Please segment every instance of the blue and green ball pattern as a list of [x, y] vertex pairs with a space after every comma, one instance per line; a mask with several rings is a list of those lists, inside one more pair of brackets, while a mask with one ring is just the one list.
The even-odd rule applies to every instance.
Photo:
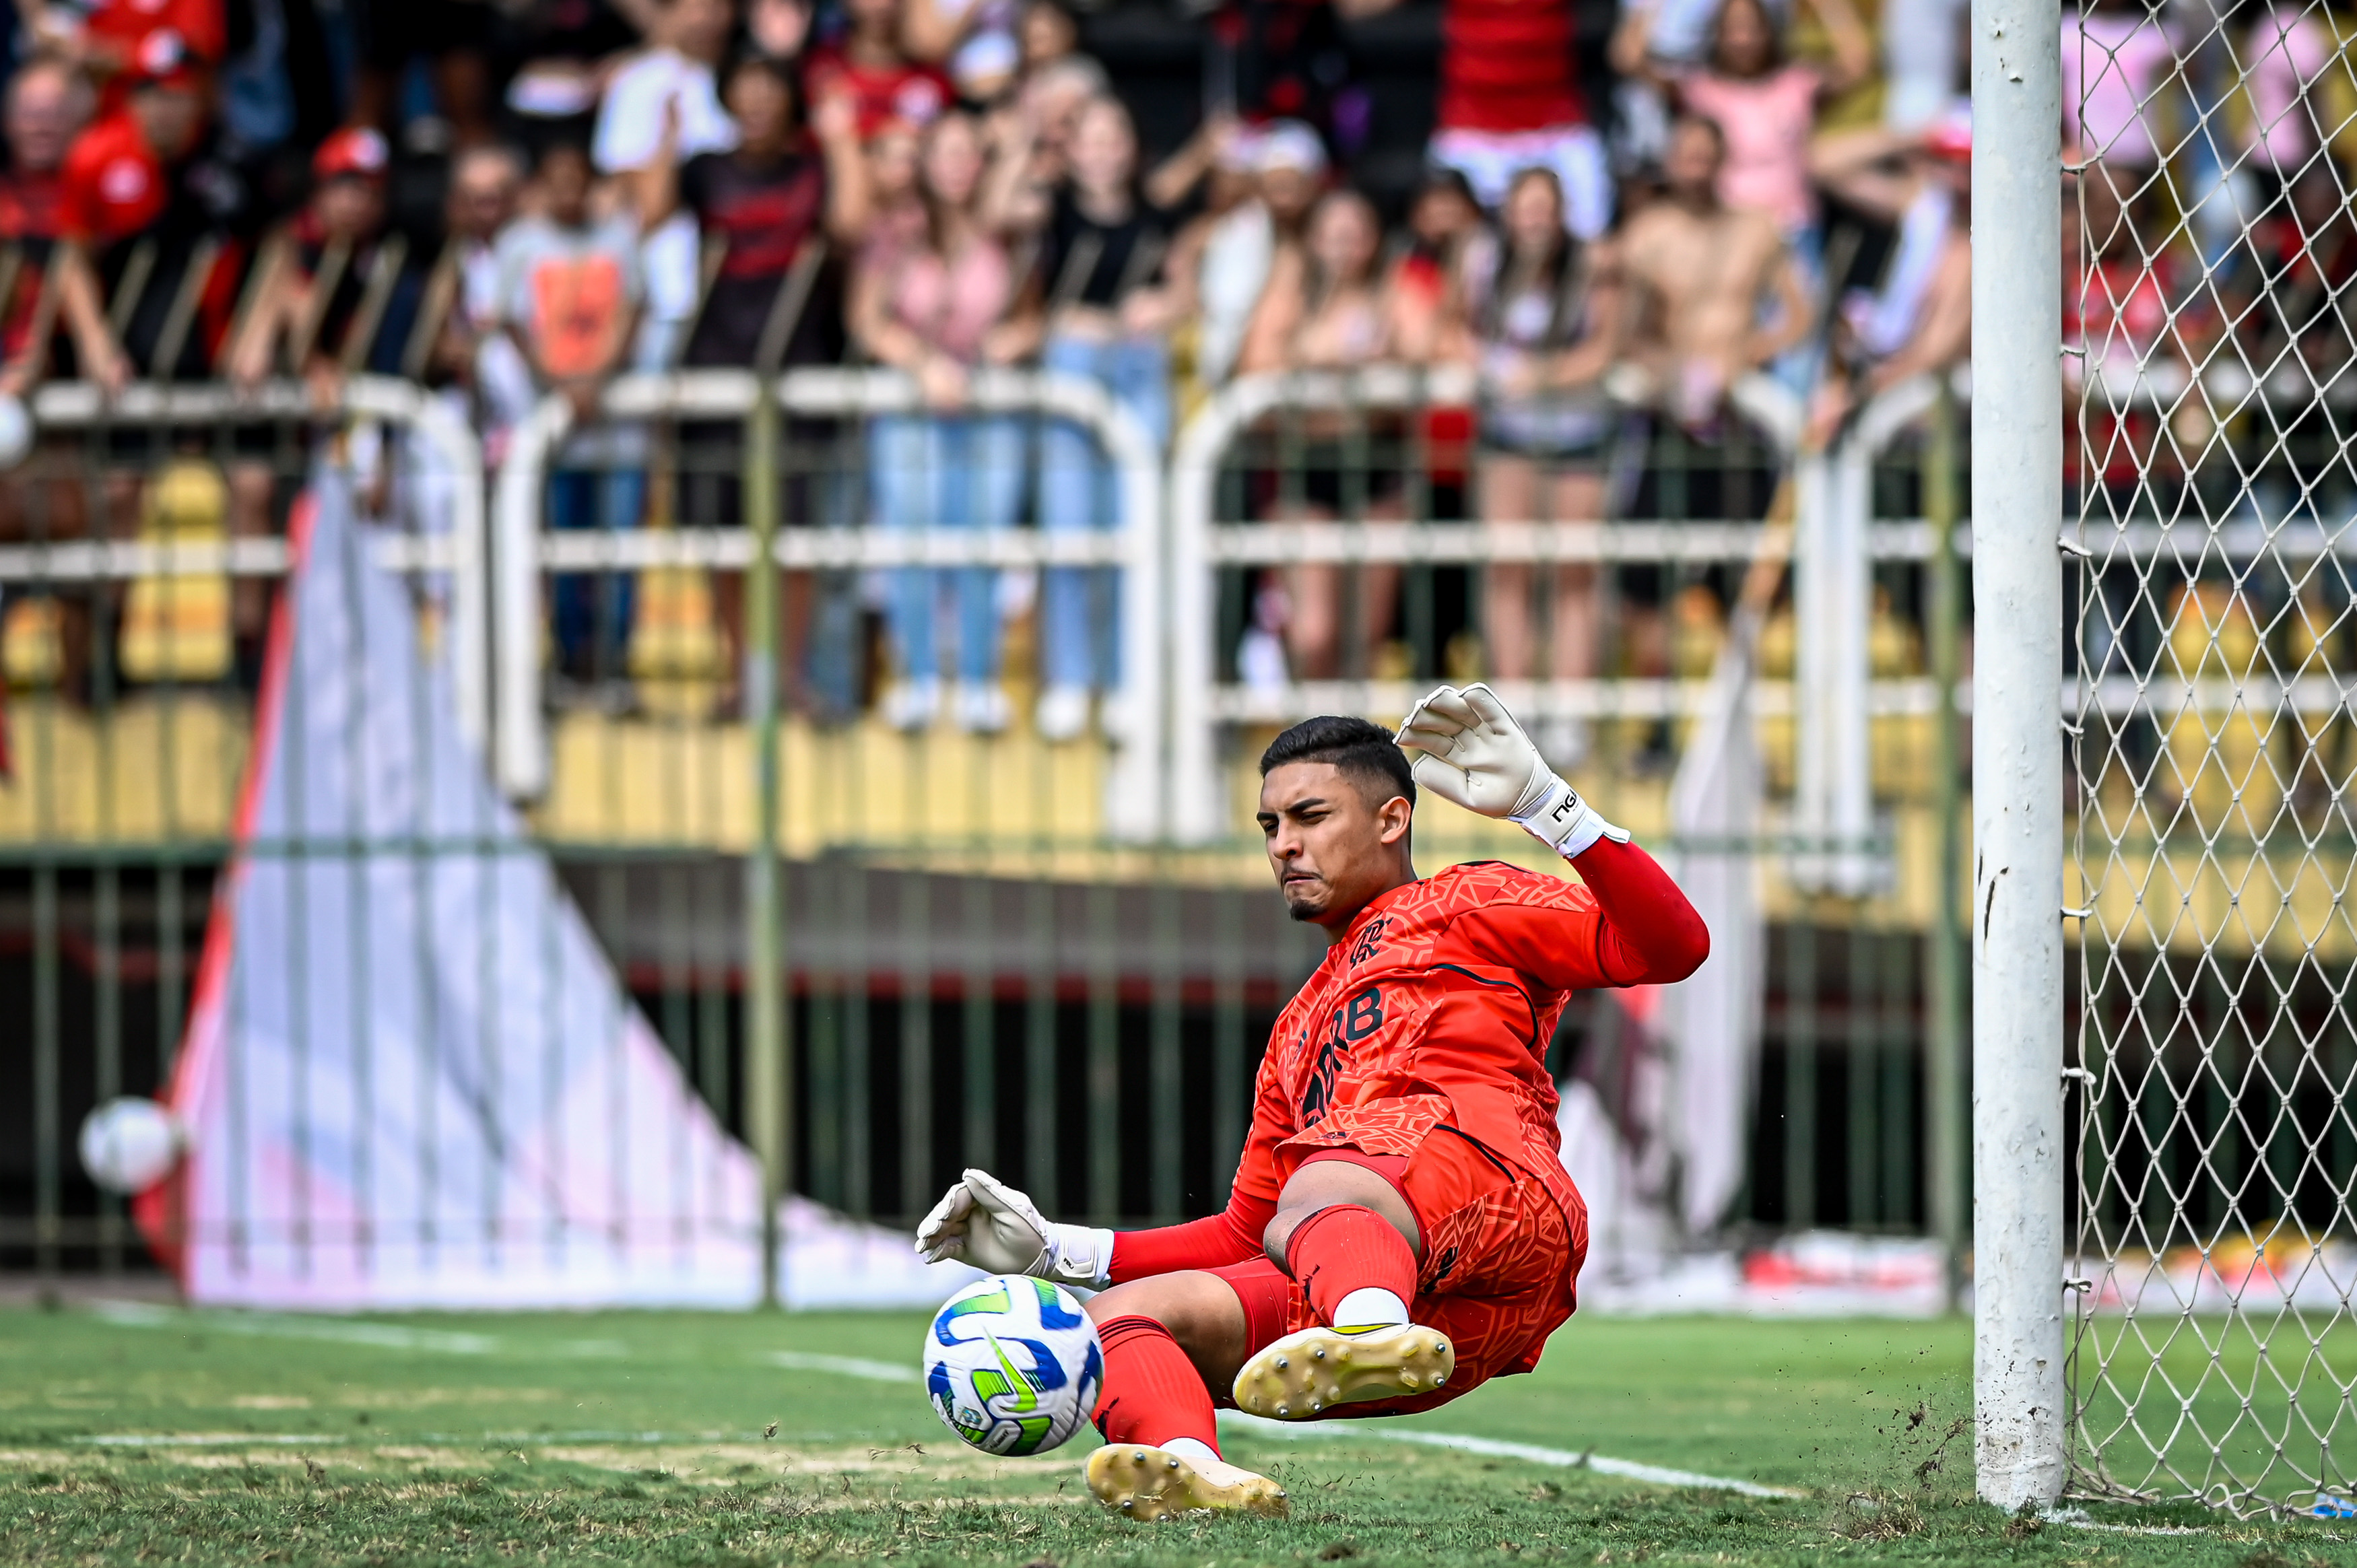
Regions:
[[1017, 1276], [995, 1276], [972, 1283], [944, 1304], [931, 1326], [925, 1347], [926, 1386], [931, 1402], [942, 1422], [967, 1444], [992, 1455], [1019, 1456], [1042, 1453], [1059, 1446], [1088, 1422], [1099, 1397], [1103, 1374], [1103, 1351], [1093, 1325], [1071, 1293], [1052, 1282]]

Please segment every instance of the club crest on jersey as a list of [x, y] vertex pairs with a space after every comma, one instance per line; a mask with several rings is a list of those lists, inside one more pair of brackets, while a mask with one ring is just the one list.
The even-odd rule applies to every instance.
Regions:
[[1330, 1015], [1316, 1060], [1300, 1097], [1301, 1125], [1306, 1128], [1320, 1121], [1332, 1101], [1334, 1082], [1349, 1058], [1353, 1046], [1380, 1029], [1384, 1022], [1381, 987], [1371, 985], [1352, 995]]
[[1387, 929], [1388, 917], [1377, 917], [1361, 934], [1354, 943], [1350, 955], [1350, 965], [1355, 966], [1367, 961], [1376, 951]]

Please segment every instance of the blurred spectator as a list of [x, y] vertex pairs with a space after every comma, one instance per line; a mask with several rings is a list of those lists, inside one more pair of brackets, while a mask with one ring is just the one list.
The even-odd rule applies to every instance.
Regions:
[[[1127, 111], [1114, 99], [1102, 96], [1087, 104], [1077, 117], [1069, 151], [1069, 176], [1039, 210], [1024, 214], [1039, 231], [1048, 321], [1043, 365], [1092, 381], [1135, 418], [1159, 449], [1169, 438], [1171, 417], [1168, 334], [1174, 305], [1163, 271], [1173, 226], [1171, 216], [1138, 188], [1136, 136]], [[1042, 685], [1036, 726], [1051, 742], [1074, 738], [1087, 725], [1092, 692], [1111, 693], [1120, 685], [1118, 578], [1110, 569], [1048, 568], [1040, 619]], [[1066, 421], [1050, 421], [1042, 432], [1038, 521], [1053, 534], [1116, 528], [1125, 518], [1117, 475], [1088, 433]]]
[[845, 0], [844, 12], [849, 29], [839, 43], [820, 47], [810, 53], [804, 77], [805, 92], [813, 103], [839, 93], [848, 93], [856, 109], [860, 136], [872, 136], [888, 122], [897, 119], [920, 131], [952, 104], [955, 94], [947, 76], [936, 66], [912, 58], [903, 42], [901, 0]]
[[1027, 192], [1040, 198], [1064, 181], [1069, 174], [1068, 155], [1073, 126], [1082, 107], [1111, 91], [1104, 71], [1092, 58], [1069, 54], [1050, 61], [1025, 79], [1014, 99], [984, 123], [991, 166], [986, 181], [985, 210], [995, 224], [1008, 220], [1012, 204]]
[[[856, 138], [855, 107], [841, 94], [816, 106], [811, 134], [800, 124], [793, 81], [781, 63], [758, 54], [741, 59], [728, 74], [725, 102], [740, 134], [734, 149], [699, 154], [682, 165], [667, 134], [641, 189], [651, 227], [683, 208], [719, 248], [719, 263], [683, 355], [689, 366], [752, 366], [766, 374], [784, 366], [837, 362], [844, 351], [839, 271], [826, 265], [830, 243], [856, 249], [869, 224], [868, 165]], [[787, 577], [784, 654], [789, 694], [830, 720], [847, 714], [854, 705], [853, 647], [858, 620], [855, 585], [848, 574], [828, 573], [820, 580], [813, 628], [811, 576], [798, 573]], [[698, 449], [685, 466], [686, 515], [705, 522], [741, 521], [739, 427], [724, 424], [683, 430], [683, 441]], [[850, 520], [844, 475], [794, 465], [787, 475], [789, 518], [842, 527]], [[717, 577], [715, 599], [732, 647], [743, 649], [742, 576], [732, 573]], [[796, 450], [824, 449], [835, 435], [834, 423], [795, 418], [787, 432]], [[801, 657], [808, 627], [809, 658]]]
[[[636, 223], [627, 212], [597, 219], [590, 205], [593, 173], [587, 151], [576, 144], [559, 143], [543, 152], [536, 173], [537, 208], [514, 221], [498, 241], [501, 322], [541, 386], [568, 397], [580, 421], [595, 420], [605, 381], [623, 365], [644, 295]], [[623, 433], [593, 426], [570, 437], [547, 479], [550, 525], [557, 530], [631, 529], [639, 523], [645, 482]], [[630, 584], [621, 573], [596, 576], [559, 575], [554, 584], [559, 655], [566, 672], [587, 678], [619, 672], [630, 612]]]
[[250, 285], [253, 304], [229, 348], [225, 368], [231, 379], [250, 386], [274, 373], [296, 373], [309, 382], [321, 406], [333, 404], [344, 372], [361, 368], [380, 322], [368, 306], [380, 265], [399, 263], [379, 245], [385, 217], [385, 180], [391, 159], [385, 138], [373, 128], [349, 128], [330, 135], [313, 158], [314, 190], [305, 208], [270, 237]]
[[1078, 51], [1079, 31], [1071, 13], [1054, 0], [1029, 0], [1024, 7], [1018, 31], [1019, 59], [1024, 73], [1035, 73], [1050, 62]]
[[1455, 169], [1437, 168], [1429, 171], [1409, 204], [1403, 252], [1397, 260], [1395, 286], [1405, 291], [1437, 319], [1462, 285], [1468, 267], [1495, 267], [1495, 242], [1465, 177]]
[[920, 137], [916, 128], [899, 120], [887, 122], [866, 139], [866, 162], [870, 210], [864, 249], [870, 263], [879, 261], [923, 236], [927, 214], [919, 184]]
[[504, 103], [518, 138], [531, 156], [555, 140], [582, 140], [592, 136], [602, 83], [611, 62], [662, 29], [658, 0], [503, 0], [494, 8], [500, 24], [501, 58], [513, 68], [505, 88]]
[[1813, 306], [1774, 220], [1764, 213], [1728, 208], [1717, 193], [1726, 142], [1716, 122], [1688, 113], [1674, 122], [1664, 162], [1664, 196], [1630, 219], [1620, 243], [1635, 324], [1627, 352], [1648, 373], [1652, 393], [1665, 410], [1691, 429], [1712, 423], [1731, 383], [1803, 340], [1813, 326]]
[[1835, 422], [1865, 400], [1916, 374], [1945, 370], [1969, 356], [1971, 315], [1970, 184], [1971, 128], [1967, 111], [1920, 134], [1902, 134], [1875, 128], [1822, 137], [1812, 161], [1817, 179], [1830, 195], [1868, 217], [1894, 227], [1897, 238], [1878, 289], [1852, 291], [1843, 298], [1835, 332], [1836, 360], [1844, 374], [1827, 378], [1813, 421], [1819, 440], [1830, 438]]
[[944, 67], [961, 96], [975, 105], [995, 103], [1050, 61], [1073, 53], [1077, 46], [1077, 29], [1068, 13], [1049, 0], [907, 0], [901, 36], [913, 59]]
[[1351, 59], [1336, 19], [1341, 9], [1322, 0], [1216, 0], [1206, 34], [1211, 56], [1207, 68], [1207, 107], [1213, 113], [1233, 114], [1254, 125], [1288, 120], [1318, 128], [1347, 155], [1363, 141], [1367, 128], [1364, 99], [1346, 91]]
[[[247, 291], [250, 303], [225, 352], [223, 368], [232, 381], [249, 387], [276, 373], [300, 374], [321, 408], [335, 404], [344, 375], [361, 367], [390, 292], [391, 278], [380, 278], [378, 269], [400, 265], [400, 243], [381, 244], [385, 213], [384, 183], [390, 160], [385, 138], [373, 128], [346, 128], [327, 138], [313, 157], [313, 190], [304, 209], [278, 228], [266, 242]], [[259, 453], [232, 463], [227, 474], [232, 533], [259, 538], [270, 533], [272, 503], [280, 477]], [[240, 639], [252, 643], [264, 632], [267, 606], [266, 582], [244, 577], [233, 585], [233, 621]]]
[[491, 146], [465, 150], [454, 160], [445, 206], [446, 245], [427, 311], [442, 327], [432, 358], [435, 371], [475, 391], [486, 433], [486, 459], [494, 464], [502, 459], [507, 432], [529, 413], [533, 392], [531, 373], [514, 342], [499, 330], [503, 318], [497, 240], [514, 217], [523, 171], [516, 153], [504, 147]]
[[35, 60], [23, 67], [6, 85], [4, 133], [9, 161], [0, 172], [0, 266], [9, 270], [0, 287], [0, 392], [20, 396], [47, 372], [53, 327], [61, 317], [83, 365], [105, 369], [116, 356], [88, 267], [60, 263], [59, 246], [65, 222], [62, 173], [68, 151], [91, 112], [91, 95], [81, 78], [61, 60]]
[[2316, 121], [2323, 104], [2310, 101], [2325, 73], [2342, 59], [2343, 42], [2313, 7], [2272, 0], [2258, 7], [2244, 41], [2238, 61], [2248, 99], [2249, 118], [2237, 139], [2251, 168], [2266, 184], [2259, 207], [2263, 209], [2299, 174], [2319, 149]]
[[[662, 0], [648, 48], [619, 66], [608, 83], [599, 111], [592, 155], [598, 171], [622, 177], [636, 192], [639, 210], [651, 211], [649, 188], [666, 144], [678, 162], [737, 145], [738, 131], [720, 102], [716, 74], [736, 21], [731, 0]], [[669, 215], [648, 229], [641, 254], [646, 313], [633, 357], [639, 369], [669, 369], [695, 308], [700, 284], [694, 220], [664, 204]]]
[[2160, 156], [2154, 134], [2158, 95], [2165, 83], [2179, 75], [2180, 42], [2177, 24], [2138, 0], [2095, 0], [2086, 9], [2062, 16], [2061, 70], [2064, 145], [2080, 146], [2114, 174], [2115, 188], [2124, 196], [2133, 195], [2157, 166]]
[[[1428, 150], [1434, 163], [1463, 172], [1485, 208], [1500, 203], [1513, 175], [1527, 166], [1554, 170], [1566, 195], [1567, 225], [1583, 241], [1599, 237], [1612, 223], [1613, 192], [1605, 150], [1577, 82], [1573, 0], [1444, 0], [1437, 127]], [[1359, 19], [1389, 11], [1401, 0], [1335, 0], [1341, 15]]]
[[[91, 265], [93, 298], [141, 281], [124, 282], [135, 237], [157, 241], [144, 270], [152, 280], [160, 274], [174, 293], [185, 283], [183, 274], [202, 250], [209, 274], [219, 251], [198, 239], [213, 230], [218, 213], [207, 203], [218, 188], [192, 174], [207, 125], [202, 72], [172, 33], [150, 34], [124, 74], [130, 93], [124, 109], [94, 122], [76, 138], [63, 164], [60, 232], [74, 247], [60, 265], [69, 270]], [[112, 324], [102, 340], [75, 333], [82, 375], [118, 390], [135, 371]], [[109, 315], [138, 330], [152, 322], [154, 312], [139, 313], [152, 287], [128, 305], [117, 300]], [[167, 243], [172, 253], [167, 264], [156, 257]], [[85, 285], [74, 278], [62, 285], [78, 289]]]
[[[1596, 522], [1604, 519], [1606, 468], [1618, 420], [1599, 383], [1616, 356], [1624, 312], [1614, 259], [1606, 246], [1589, 246], [1565, 232], [1560, 187], [1551, 170], [1532, 168], [1516, 177], [1501, 213], [1501, 244], [1479, 248], [1462, 285], [1464, 348], [1479, 367], [1481, 390], [1479, 467], [1480, 517], [1492, 522]], [[1490, 674], [1516, 682], [1539, 674], [1533, 600], [1543, 573], [1547, 580], [1548, 676], [1562, 681], [1592, 676], [1600, 633], [1596, 566], [1581, 564], [1542, 569], [1516, 562], [1487, 567], [1481, 601]], [[1584, 725], [1567, 715], [1542, 723], [1537, 738], [1558, 768], [1576, 767], [1587, 748]]]
[[1652, 12], [1632, 8], [1615, 37], [1611, 52], [1616, 69], [1652, 82], [1681, 108], [1717, 124], [1727, 149], [1718, 179], [1718, 197], [1727, 208], [1765, 212], [1806, 259], [1815, 257], [1816, 202], [1808, 179], [1808, 146], [1819, 106], [1867, 79], [1873, 67], [1871, 43], [1848, 0], [1802, 0], [1821, 20], [1835, 48], [1835, 60], [1830, 68], [1789, 60], [1784, 53], [1781, 28], [1762, 0], [1724, 0], [1717, 13], [1706, 67], [1682, 70], [1653, 59], [1649, 48]]
[[38, 43], [59, 58], [86, 70], [101, 88], [100, 114], [110, 114], [124, 106], [143, 49], [150, 38], [165, 34], [197, 66], [218, 65], [224, 54], [227, 33], [222, 0], [98, 0], [86, 6], [49, 5], [32, 12], [31, 29]]
[[1947, 113], [1959, 97], [1969, 96], [1970, 7], [1966, 0], [1884, 0], [1879, 20], [1885, 97], [1883, 123], [1896, 132], [1923, 130]]
[[482, 145], [490, 136], [490, 85], [489, 54], [492, 11], [491, 0], [358, 0], [353, 24], [357, 56], [350, 109], [352, 124], [375, 128], [389, 135], [401, 133], [396, 102], [404, 74], [414, 60], [430, 62], [437, 105], [457, 146]]
[[[980, 129], [967, 114], [951, 113], [927, 127], [920, 154], [920, 189], [927, 221], [917, 238], [862, 263], [853, 281], [850, 325], [869, 355], [916, 376], [928, 413], [878, 417], [868, 427], [870, 488], [880, 523], [895, 529], [942, 528], [988, 533], [1011, 526], [1020, 505], [1025, 474], [1023, 426], [1015, 416], [967, 411], [969, 376], [979, 366], [1007, 363], [1027, 356], [1039, 341], [1039, 316], [1027, 306], [1016, 267], [1004, 246], [979, 219], [985, 161]], [[944, 587], [955, 592], [957, 635], [956, 721], [967, 731], [995, 734], [1008, 723], [1008, 701], [998, 682], [1001, 654], [993, 569], [977, 566], [952, 569], [903, 568], [895, 572], [888, 615], [899, 675], [883, 705], [886, 720], [904, 731], [924, 728], [937, 716], [942, 702], [934, 607]]]
[[2238, 274], [2231, 306], [2245, 362], [2263, 378], [2277, 374], [2295, 363], [2305, 372], [2302, 396], [2337, 382], [2357, 342], [2357, 225], [2340, 189], [2338, 174], [2328, 159], [2318, 158], [2289, 182], [2285, 198], [2251, 226], [2245, 241], [2255, 275]]
[[[799, 124], [793, 82], [780, 65], [758, 55], [739, 60], [728, 76], [726, 108], [740, 135], [733, 147], [681, 157], [676, 132], [666, 130], [640, 187], [644, 224], [658, 229], [683, 209], [721, 249], [720, 261], [683, 357], [690, 366], [731, 366], [821, 363], [840, 359], [841, 343], [820, 309], [781, 293], [797, 262], [822, 252], [827, 241], [855, 247], [866, 235], [869, 219], [867, 166], [856, 134], [856, 112], [846, 98], [821, 103], [809, 134]], [[798, 306], [790, 320], [779, 312]]]
[[[1196, 381], [1206, 389], [1218, 386], [1234, 371], [1280, 247], [1296, 246], [1323, 186], [1327, 166], [1323, 145], [1307, 125], [1281, 123], [1233, 139], [1214, 180], [1212, 213], [1178, 242], [1185, 264], [1175, 273], [1197, 319]], [[1218, 207], [1223, 186], [1250, 192], [1223, 212]], [[1250, 175], [1230, 166], [1249, 163]]]
[[[1353, 190], [1326, 194], [1311, 213], [1304, 243], [1279, 251], [1246, 335], [1238, 368], [1241, 372], [1353, 369], [1402, 358], [1403, 303], [1385, 285], [1380, 221], [1370, 201]], [[1346, 431], [1335, 416], [1314, 416], [1302, 421], [1308, 445], [1298, 499], [1282, 499], [1271, 515], [1293, 521], [1330, 521], [1350, 507], [1356, 521], [1399, 522], [1405, 515], [1395, 476], [1372, 472], [1345, 450]], [[1298, 565], [1290, 571], [1288, 640], [1299, 679], [1332, 679], [1341, 671], [1343, 577], [1337, 566]], [[1354, 648], [1371, 650], [1389, 635], [1399, 576], [1397, 565], [1367, 565], [1359, 571]]]

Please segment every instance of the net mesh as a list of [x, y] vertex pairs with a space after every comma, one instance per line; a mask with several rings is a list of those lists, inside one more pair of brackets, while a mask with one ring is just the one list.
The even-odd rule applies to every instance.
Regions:
[[2074, 677], [2064, 705], [2072, 745], [2076, 1060], [2067, 1073], [2077, 1143], [2072, 1376], [2074, 1487], [2100, 1497], [2198, 1498], [2239, 1512], [2347, 1509], [2356, 1350], [2352, 1069], [2350, 771], [2357, 755], [2348, 707], [2352, 623], [2352, 278], [2357, 272], [2348, 157], [2357, 151], [2350, 20], [2315, 5], [2128, 5], [2064, 15], [2061, 36], [2065, 159], [2066, 389], [2076, 426], [2067, 441], [2065, 564], [2075, 581]]

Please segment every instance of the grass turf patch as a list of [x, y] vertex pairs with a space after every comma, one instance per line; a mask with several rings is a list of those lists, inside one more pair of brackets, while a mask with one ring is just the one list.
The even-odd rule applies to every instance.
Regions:
[[[1288, 1520], [1222, 1520], [1141, 1528], [1102, 1516], [1078, 1480], [1086, 1438], [1040, 1460], [999, 1461], [962, 1449], [933, 1420], [912, 1378], [922, 1320], [913, 1316], [608, 1314], [305, 1319], [148, 1311], [0, 1314], [0, 1563], [490, 1563], [543, 1556], [633, 1563], [1755, 1563], [1998, 1561], [2080, 1564], [2357, 1562], [2344, 1526], [2244, 1524], [2180, 1510], [2198, 1535], [2113, 1534], [2007, 1519], [1971, 1501], [1963, 1325], [1576, 1321], [1558, 1337], [1538, 1375], [1500, 1380], [1412, 1426], [1690, 1469], [1794, 1488], [1789, 1498], [1651, 1486], [1583, 1468], [1387, 1442], [1367, 1431], [1308, 1438], [1255, 1429], [1231, 1437], [1232, 1456], [1285, 1480], [1295, 1504]], [[2112, 1522], [2163, 1523], [2147, 1511], [2102, 1515]]]

